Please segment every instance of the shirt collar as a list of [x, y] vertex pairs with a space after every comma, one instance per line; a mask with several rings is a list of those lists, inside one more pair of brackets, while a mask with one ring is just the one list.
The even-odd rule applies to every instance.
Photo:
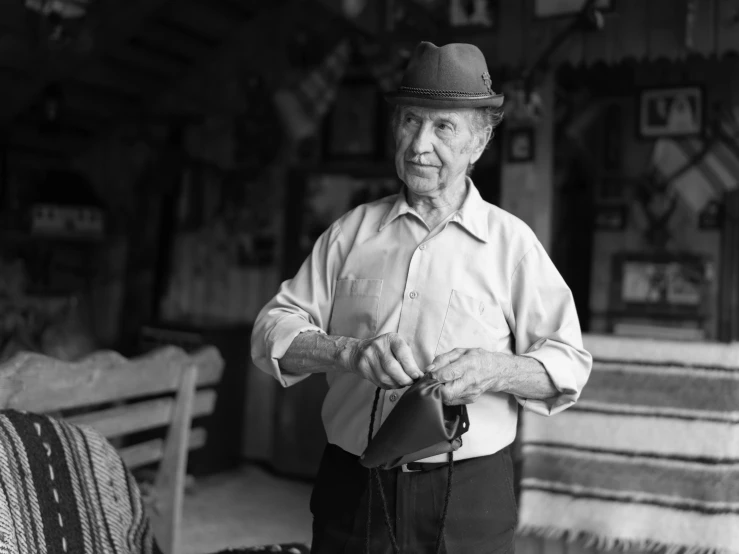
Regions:
[[[485, 203], [470, 178], [466, 176], [467, 194], [462, 205], [451, 217], [450, 221], [457, 223], [475, 237], [483, 242], [489, 242], [489, 234], [487, 212]], [[408, 204], [405, 195], [405, 187], [398, 194], [394, 204], [382, 219], [378, 230], [381, 231], [387, 226], [402, 215], [409, 213], [418, 216]]]

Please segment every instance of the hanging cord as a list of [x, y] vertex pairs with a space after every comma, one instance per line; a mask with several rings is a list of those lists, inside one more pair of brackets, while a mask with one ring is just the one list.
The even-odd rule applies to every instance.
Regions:
[[[394, 554], [400, 554], [400, 550], [394, 535], [392, 529], [381, 479], [378, 468], [370, 468], [368, 471], [368, 482], [367, 486], [368, 496], [368, 510], [366, 532], [366, 554], [370, 554], [371, 520], [373, 479], [373, 473], [377, 481], [379, 491], [381, 497], [386, 526], [392, 545]], [[368, 444], [372, 441], [376, 410], [381, 390], [378, 386], [375, 392], [373, 404], [370, 417], [370, 422], [368, 436]]]
[[[366, 554], [371, 554], [370, 549], [371, 527], [372, 497], [373, 473], [377, 484], [381, 499], [385, 522], [388, 533], [394, 554], [400, 554], [400, 550], [391, 523], [382, 481], [378, 468], [370, 468], [368, 471], [368, 509], [366, 529]], [[447, 453], [448, 461], [447, 486], [441, 520], [437, 537], [435, 550], [436, 554], [440, 554], [443, 541], [449, 501], [451, 496], [453, 475], [453, 451]], [[376, 410], [381, 390], [378, 386], [376, 390], [371, 413], [368, 437], [368, 445], [372, 439]]]

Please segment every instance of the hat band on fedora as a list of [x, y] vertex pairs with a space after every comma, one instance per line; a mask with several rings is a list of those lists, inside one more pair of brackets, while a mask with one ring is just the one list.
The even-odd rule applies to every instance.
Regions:
[[492, 96], [494, 96], [486, 92], [482, 93], [476, 92], [468, 92], [449, 90], [441, 90], [401, 86], [397, 89], [399, 93], [404, 92], [421, 95], [443, 97], [455, 97], [478, 98], [486, 98]]

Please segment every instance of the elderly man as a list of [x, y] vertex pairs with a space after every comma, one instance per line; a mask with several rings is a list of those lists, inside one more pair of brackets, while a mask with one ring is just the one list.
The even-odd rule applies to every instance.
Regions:
[[[254, 362], [288, 387], [313, 373], [325, 373], [330, 387], [321, 410], [328, 441], [311, 500], [314, 523], [313, 552], [511, 553], [517, 518], [509, 446], [515, 438], [518, 406], [549, 416], [575, 403], [590, 373], [591, 357], [584, 349], [572, 295], [532, 231], [516, 217], [483, 201], [468, 175], [483, 152], [501, 118], [502, 95], [494, 94], [482, 51], [470, 44], [450, 44], [440, 47], [424, 41], [415, 49], [398, 90], [386, 97], [396, 107], [392, 122], [396, 146], [395, 165], [404, 187], [399, 194], [357, 207], [339, 219], [320, 237], [296, 276], [285, 283], [258, 316], [252, 338]], [[366, 470], [357, 460], [366, 447], [371, 410], [375, 410], [376, 431], [409, 385], [429, 371], [441, 382], [445, 404], [466, 404], [471, 425], [454, 457], [454, 486], [446, 512], [447, 456], [441, 455], [382, 472], [383, 494], [372, 494]], [[381, 391], [375, 409], [372, 404], [378, 387]]]

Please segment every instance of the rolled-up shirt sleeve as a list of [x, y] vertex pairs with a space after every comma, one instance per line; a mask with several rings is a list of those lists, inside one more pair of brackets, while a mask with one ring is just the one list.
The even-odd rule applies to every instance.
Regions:
[[326, 333], [330, 315], [335, 277], [341, 257], [341, 230], [338, 220], [318, 238], [310, 254], [303, 263], [295, 277], [282, 283], [277, 293], [260, 311], [255, 321], [251, 337], [251, 353], [254, 363], [262, 370], [272, 375], [285, 387], [292, 385], [308, 377], [309, 375], [294, 375], [282, 372], [278, 362], [284, 355], [297, 335], [307, 331]]
[[516, 354], [537, 359], [544, 367], [558, 392], [556, 396], [542, 400], [516, 397], [524, 408], [543, 415], [552, 415], [564, 410], [576, 402], [589, 376], [592, 365], [592, 357], [583, 347], [581, 330], [571, 291], [540, 243], [536, 241], [524, 256], [514, 271], [511, 282], [511, 317]]

